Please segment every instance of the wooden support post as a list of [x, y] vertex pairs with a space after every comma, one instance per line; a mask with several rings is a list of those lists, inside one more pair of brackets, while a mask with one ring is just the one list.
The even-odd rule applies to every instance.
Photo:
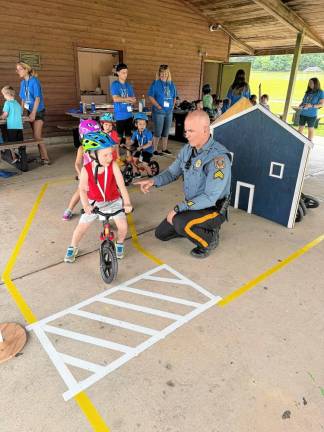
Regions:
[[300, 60], [301, 53], [303, 42], [305, 32], [303, 31], [297, 34], [297, 35], [295, 48], [294, 53], [293, 61], [291, 69], [289, 82], [287, 92], [283, 115], [282, 114], [282, 119], [286, 122], [292, 97], [297, 73]]

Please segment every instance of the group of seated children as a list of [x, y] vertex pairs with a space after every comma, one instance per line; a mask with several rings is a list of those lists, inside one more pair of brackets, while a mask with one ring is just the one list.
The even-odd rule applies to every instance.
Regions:
[[[148, 119], [146, 113], [137, 113], [134, 117], [136, 129], [132, 136], [130, 146], [120, 145], [120, 140], [114, 128], [114, 119], [112, 114], [106, 113], [100, 119], [100, 125], [94, 120], [80, 120], [79, 131], [82, 144], [78, 149], [75, 163], [75, 167], [79, 181], [79, 187], [74, 193], [63, 215], [63, 220], [70, 220], [73, 214], [73, 210], [80, 200], [84, 211], [73, 233], [70, 245], [67, 249], [64, 261], [70, 263], [74, 262], [78, 252], [79, 243], [91, 225], [98, 215], [91, 212], [96, 207], [106, 213], [113, 213], [123, 208], [127, 214], [133, 210], [120, 167], [121, 163], [120, 154], [122, 148], [126, 148], [128, 161], [132, 163], [134, 171], [134, 177], [140, 176], [137, 163], [142, 162], [149, 176], [151, 174], [149, 165], [154, 149], [152, 144], [153, 134], [146, 128]], [[124, 257], [124, 242], [127, 232], [127, 220], [124, 213], [119, 213], [113, 218], [117, 228], [116, 255], [119, 260]]]

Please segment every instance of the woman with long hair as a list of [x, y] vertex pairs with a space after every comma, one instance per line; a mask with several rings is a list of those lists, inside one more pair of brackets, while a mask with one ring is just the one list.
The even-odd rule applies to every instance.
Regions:
[[230, 106], [231, 106], [237, 102], [237, 101], [243, 97], [249, 99], [251, 95], [250, 93], [250, 89], [249, 85], [246, 81], [245, 75], [245, 71], [243, 69], [239, 69], [236, 73], [235, 78], [231, 86], [230, 86], [226, 97], [230, 100]]
[[45, 115], [45, 106], [41, 86], [35, 70], [29, 65], [23, 62], [18, 62], [16, 65], [16, 70], [21, 80], [19, 95], [21, 99], [21, 107], [26, 110], [28, 114], [31, 127], [33, 131], [33, 139], [42, 141], [38, 146], [40, 154], [40, 160], [43, 165], [49, 165], [50, 163], [45, 143], [42, 140], [42, 133]]
[[299, 126], [298, 131], [303, 134], [304, 127], [307, 122], [308, 128], [308, 139], [312, 141], [314, 136], [314, 128], [317, 118], [318, 113], [318, 109], [324, 105], [324, 93], [321, 89], [320, 81], [315, 77], [309, 80], [307, 89], [304, 96], [302, 101], [299, 107], [301, 109], [300, 113], [299, 122]]
[[158, 146], [160, 138], [162, 138], [162, 153], [167, 154], [172, 154], [167, 148], [169, 131], [172, 122], [174, 105], [176, 100], [177, 93], [176, 88], [171, 78], [171, 73], [168, 65], [161, 64], [156, 74], [156, 78], [152, 83], [149, 89], [148, 94], [150, 100], [152, 104], [152, 115], [154, 126], [154, 136], [153, 140], [154, 150], [154, 154], [160, 154], [158, 151]]

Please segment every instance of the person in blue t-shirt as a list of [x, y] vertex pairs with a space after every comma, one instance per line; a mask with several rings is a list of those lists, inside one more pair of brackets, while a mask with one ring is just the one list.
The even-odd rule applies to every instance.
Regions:
[[133, 105], [136, 101], [136, 100], [133, 88], [128, 82], [126, 82], [128, 74], [128, 68], [126, 64], [121, 63], [116, 66], [116, 72], [119, 78], [111, 84], [110, 90], [114, 104], [114, 115], [116, 122], [116, 129], [120, 139], [126, 138], [126, 146], [130, 146], [130, 138], [132, 133], [133, 119], [132, 113], [133, 109]]
[[314, 128], [317, 118], [318, 113], [318, 109], [324, 105], [324, 93], [321, 89], [320, 81], [316, 77], [309, 80], [307, 89], [303, 98], [302, 103], [298, 106], [301, 108], [299, 120], [299, 127], [298, 131], [303, 134], [304, 127], [307, 122], [308, 128], [308, 139], [312, 141], [314, 136]]
[[36, 72], [31, 66], [23, 62], [18, 62], [16, 66], [16, 70], [21, 80], [19, 95], [21, 99], [21, 104], [22, 108], [27, 110], [31, 127], [33, 131], [33, 138], [42, 142], [38, 145], [40, 154], [40, 163], [43, 165], [49, 165], [50, 163], [49, 157], [47, 151], [46, 146], [42, 139], [42, 133], [45, 115], [45, 105], [41, 85]]
[[[5, 100], [3, 108], [3, 112], [0, 118], [1, 119], [6, 121], [8, 142], [12, 142], [23, 141], [23, 130], [22, 113], [22, 109], [18, 102], [15, 99], [15, 90], [10, 86], [6, 86], [1, 89], [1, 92]], [[13, 164], [17, 163], [20, 157], [13, 151], [15, 150], [10, 150]], [[26, 151], [25, 150], [25, 146], [22, 150]]]
[[168, 65], [160, 65], [155, 79], [152, 83], [148, 91], [148, 95], [152, 105], [152, 116], [154, 124], [154, 137], [153, 141], [154, 149], [154, 154], [159, 155], [158, 146], [160, 138], [162, 138], [162, 153], [167, 154], [172, 154], [167, 148], [169, 131], [173, 117], [173, 111], [177, 95], [176, 85], [171, 81], [171, 73]]
[[131, 138], [131, 145], [133, 153], [132, 156], [133, 161], [133, 165], [134, 177], [141, 177], [138, 167], [138, 162], [141, 161], [146, 171], [148, 176], [152, 176], [152, 173], [149, 164], [153, 155], [154, 148], [152, 143], [153, 139], [153, 135], [151, 131], [146, 128], [148, 119], [147, 115], [141, 112], [136, 114], [135, 114], [134, 118], [137, 129], [133, 134]]
[[234, 105], [237, 101], [243, 97], [249, 99], [251, 95], [250, 93], [250, 89], [249, 85], [246, 81], [245, 76], [245, 72], [243, 69], [239, 69], [236, 73], [235, 78], [231, 86], [230, 86], [226, 97], [230, 100], [230, 106]]

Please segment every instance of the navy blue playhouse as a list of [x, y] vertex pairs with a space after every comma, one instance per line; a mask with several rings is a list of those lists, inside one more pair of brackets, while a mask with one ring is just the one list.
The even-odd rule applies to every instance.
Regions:
[[224, 145], [232, 154], [232, 204], [235, 208], [239, 208], [291, 228], [293, 227], [301, 193], [309, 151], [312, 147], [312, 143], [306, 138], [262, 106], [256, 105], [211, 126], [212, 133], [215, 139]]

